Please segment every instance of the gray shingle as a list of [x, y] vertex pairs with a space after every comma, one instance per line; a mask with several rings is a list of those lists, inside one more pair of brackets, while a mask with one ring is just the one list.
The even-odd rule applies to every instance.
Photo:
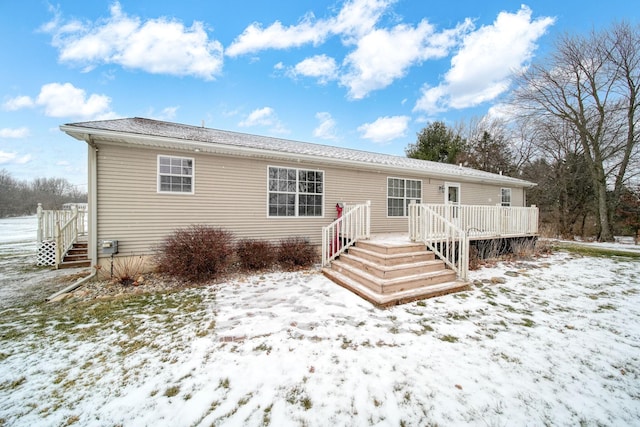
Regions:
[[66, 126], [73, 127], [125, 133], [183, 140], [255, 149], [267, 150], [291, 154], [310, 155], [320, 158], [346, 160], [372, 165], [381, 165], [436, 175], [440, 174], [470, 179], [487, 180], [498, 182], [508, 185], [529, 187], [535, 185], [527, 181], [459, 166], [404, 157], [304, 142], [283, 139], [207, 128], [140, 118], [125, 118], [112, 120], [84, 122], [67, 124]]

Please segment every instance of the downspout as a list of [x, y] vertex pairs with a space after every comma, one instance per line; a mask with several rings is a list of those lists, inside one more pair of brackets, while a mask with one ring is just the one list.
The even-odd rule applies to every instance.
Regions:
[[87, 135], [86, 139], [88, 146], [88, 254], [91, 265], [97, 265], [98, 261], [97, 246], [97, 165], [98, 157], [97, 155], [98, 149], [91, 135]]
[[76, 289], [81, 286], [95, 277], [97, 273], [97, 269], [93, 269], [90, 275], [86, 277], [80, 279], [75, 282], [69, 286], [53, 294], [45, 299], [45, 301], [49, 302], [53, 301], [61, 295], [66, 294]]
[[[97, 264], [97, 214], [96, 210], [97, 202], [97, 153], [98, 149], [94, 142], [92, 136], [88, 134], [85, 140], [88, 145], [88, 255], [91, 265], [94, 266]], [[92, 267], [91, 275], [78, 280], [69, 286], [57, 292], [46, 298], [46, 301], [52, 301], [61, 295], [66, 294], [78, 288], [87, 282], [93, 279], [97, 274], [98, 270]]]

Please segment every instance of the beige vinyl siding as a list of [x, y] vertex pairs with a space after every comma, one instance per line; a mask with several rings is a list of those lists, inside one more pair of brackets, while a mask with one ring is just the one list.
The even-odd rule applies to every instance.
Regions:
[[[373, 233], [394, 232], [407, 232], [407, 217], [387, 217], [387, 177], [422, 180], [422, 200], [426, 203], [443, 203], [445, 197], [438, 189], [444, 184], [444, 180], [417, 175], [337, 167], [326, 164], [321, 164], [205, 154], [192, 151], [164, 150], [98, 143], [97, 164], [97, 240], [119, 239], [119, 251], [122, 256], [149, 255], [162, 239], [177, 229], [196, 224], [205, 224], [230, 230], [238, 238], [266, 239], [276, 241], [285, 237], [304, 236], [317, 246], [321, 243], [321, 229], [336, 218], [335, 206], [338, 202], [355, 203], [371, 202], [371, 229]], [[324, 204], [322, 217], [268, 217], [268, 166], [324, 171]], [[157, 192], [157, 163], [158, 155], [194, 158], [194, 194]], [[500, 202], [500, 187], [461, 182], [462, 204], [495, 204]], [[512, 206], [521, 206], [524, 194], [522, 189], [512, 188]]]
[[461, 194], [461, 204], [466, 205], [500, 205], [502, 200], [501, 191], [502, 188], [511, 188], [511, 207], [524, 206], [524, 189], [518, 188], [472, 183], [460, 182]]
[[188, 155], [195, 159], [194, 195], [157, 193], [157, 154], [179, 156], [181, 153], [117, 147], [113, 146], [101, 146], [98, 155], [98, 239], [118, 239], [120, 243], [120, 253], [129, 255], [148, 254], [162, 238], [179, 228], [183, 228], [193, 224], [205, 224], [230, 230], [239, 238], [278, 239], [289, 236], [306, 236], [319, 243], [321, 227], [328, 222], [324, 217], [284, 218], [267, 218], [267, 162], [244, 158], [218, 157], [193, 153]]

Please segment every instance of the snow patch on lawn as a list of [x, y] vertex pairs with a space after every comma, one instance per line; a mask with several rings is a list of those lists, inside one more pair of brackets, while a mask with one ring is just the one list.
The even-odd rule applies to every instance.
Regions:
[[476, 283], [471, 291], [380, 310], [313, 271], [259, 275], [213, 287], [194, 288], [175, 293], [140, 296], [75, 306], [71, 303], [0, 309], [0, 424], [20, 426], [76, 424], [90, 426], [115, 425], [271, 425], [275, 426], [394, 425], [632, 425], [640, 423], [640, 263], [631, 259], [581, 257], [561, 253], [533, 262], [499, 265], [470, 273]]

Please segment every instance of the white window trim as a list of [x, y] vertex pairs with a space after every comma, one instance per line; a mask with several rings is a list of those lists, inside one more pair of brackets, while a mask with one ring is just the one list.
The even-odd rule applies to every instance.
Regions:
[[[321, 219], [325, 217], [325, 204], [326, 182], [326, 175], [325, 171], [321, 169], [299, 168], [288, 166], [268, 165], [266, 171], [266, 217], [269, 219], [279, 220], [294, 219], [307, 219], [311, 220], [316, 219]], [[270, 168], [289, 169], [296, 170], [296, 177], [299, 171], [321, 172], [323, 179], [322, 183], [323, 191], [321, 195], [322, 199], [321, 206], [322, 214], [318, 216], [303, 216], [299, 215], [298, 196], [300, 194], [296, 188], [295, 209], [295, 216], [271, 216], [269, 213], [269, 196], [270, 192], [269, 187], [269, 172]]]
[[[502, 187], [500, 191], [500, 206], [505, 207], [511, 207], [512, 205], [512, 201], [513, 193], [511, 188]], [[504, 203], [503, 194], [504, 190], [508, 190], [509, 196], [509, 200], [508, 204], [505, 205]]]
[[[195, 167], [196, 169], [195, 160], [193, 157], [189, 157], [172, 155], [158, 154], [157, 157], [157, 173], [156, 177], [157, 185], [157, 193], [165, 195], [169, 194], [174, 195], [195, 195]], [[161, 190], [161, 185], [160, 160], [161, 157], [171, 158], [175, 158], [191, 160], [192, 164], [191, 183], [191, 192], [164, 191]], [[161, 175], [165, 176], [168, 174], [163, 174]]]
[[[407, 218], [408, 216], [408, 209], [404, 208], [407, 210], [403, 216], [395, 216], [389, 215], [389, 179], [396, 179], [406, 181], [413, 181], [421, 183], [421, 195], [420, 199], [409, 198], [409, 200], [417, 200], [416, 203], [422, 203], [424, 191], [424, 183], [422, 179], [418, 179], [408, 178], [393, 176], [387, 176], [386, 191], [386, 197], [385, 201], [386, 207], [386, 218]], [[406, 199], [407, 201], [406, 192], [406, 184], [405, 186], [405, 194], [403, 198], [404, 202], [406, 207]]]

